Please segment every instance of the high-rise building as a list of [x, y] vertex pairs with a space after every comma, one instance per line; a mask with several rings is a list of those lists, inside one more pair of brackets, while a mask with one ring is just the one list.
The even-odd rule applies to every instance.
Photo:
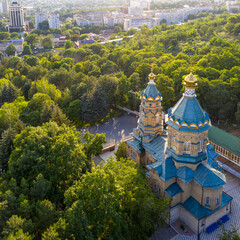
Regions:
[[2, 12], [7, 13], [8, 11], [8, 0], [3, 0], [2, 3]]
[[52, 29], [56, 28], [60, 28], [60, 26], [59, 15], [57, 14], [51, 14], [51, 16], [50, 14], [48, 18], [49, 28], [54, 28]]
[[44, 21], [48, 21], [48, 14], [47, 13], [37, 12], [35, 14], [35, 25], [37, 30], [39, 27], [39, 23], [43, 22]]
[[9, 31], [11, 32], [15, 31], [19, 31], [19, 29], [24, 27], [24, 16], [22, 7], [17, 1], [13, 1], [9, 7], [9, 14], [10, 20]]

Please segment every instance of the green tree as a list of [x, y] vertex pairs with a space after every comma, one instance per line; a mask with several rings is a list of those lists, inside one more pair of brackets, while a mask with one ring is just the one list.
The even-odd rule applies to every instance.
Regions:
[[147, 239], [154, 231], [156, 226], [161, 226], [168, 217], [168, 201], [164, 200], [159, 200], [151, 191], [144, 176], [144, 172], [136, 165], [131, 161], [122, 162], [111, 160], [103, 166], [98, 166], [90, 172], [85, 174], [80, 181], [76, 182], [65, 194], [65, 202], [67, 206], [67, 222], [71, 232], [73, 232], [75, 238], [80, 239], [83, 235], [97, 239], [99, 238], [104, 239]]
[[222, 225], [221, 232], [222, 233], [217, 234], [217, 238], [220, 240], [240, 240], [240, 234], [238, 233], [238, 229], [234, 226], [232, 224], [230, 229], [227, 229], [223, 226], [225, 225]]
[[126, 143], [123, 141], [119, 143], [117, 150], [115, 153], [116, 158], [118, 161], [122, 158], [126, 158]]
[[121, 32], [122, 30], [123, 29], [119, 26], [115, 26], [114, 28], [114, 32], [117, 33]]
[[28, 64], [32, 67], [38, 65], [39, 61], [39, 59], [37, 57], [33, 56], [31, 57], [27, 57], [25, 61], [27, 64]]
[[28, 34], [25, 38], [25, 40], [27, 43], [32, 49], [36, 47], [38, 41], [38, 37], [37, 34]]
[[239, 123], [240, 121], [240, 102], [238, 102], [237, 107], [237, 112], [235, 113], [236, 119]]
[[0, 144], [0, 166], [1, 172], [4, 172], [8, 170], [8, 161], [10, 157], [11, 153], [13, 149], [13, 141], [17, 133], [15, 129], [13, 128], [9, 128], [3, 132], [1, 137]]
[[25, 55], [31, 55], [32, 53], [31, 49], [29, 45], [25, 45], [23, 49], [22, 55], [24, 56]]
[[12, 84], [9, 83], [8, 85], [4, 85], [2, 88], [1, 92], [0, 93], [0, 106], [4, 104], [5, 102], [9, 102], [9, 103], [14, 101], [17, 98], [18, 94], [16, 87]]
[[13, 34], [12, 32], [10, 38], [13, 39], [20, 39], [21, 37], [17, 32], [13, 32]]
[[46, 20], [38, 24], [38, 28], [43, 31], [47, 31], [49, 29], [49, 25], [48, 20]]
[[11, 44], [6, 48], [5, 53], [9, 56], [14, 56], [15, 55], [17, 50], [15, 46], [12, 44]]
[[[84, 147], [81, 143], [80, 133], [76, 131], [76, 130], [65, 125], [59, 126], [55, 122], [51, 122], [42, 125], [41, 127], [26, 127], [16, 138], [14, 142], [14, 149], [12, 152], [9, 162], [9, 175], [15, 177], [19, 184], [21, 180], [24, 177], [29, 185], [33, 187], [31, 191], [36, 197], [36, 190], [33, 191], [34, 188], [40, 189], [49, 182], [51, 188], [44, 195], [51, 201], [57, 204], [61, 204], [61, 200], [63, 199], [63, 194], [66, 189], [73, 184], [73, 182], [80, 178], [82, 174], [91, 169], [93, 161], [87, 158], [92, 152], [95, 153], [94, 146], [87, 150], [89, 151], [84, 152]], [[92, 138], [91, 142], [96, 143]], [[43, 178], [38, 175], [42, 174]]]
[[52, 48], [54, 43], [53, 44], [53, 40], [49, 37], [45, 37], [42, 41], [41, 43], [44, 49], [51, 49]]
[[19, 229], [15, 234], [11, 233], [7, 238], [7, 240], [32, 240], [34, 237], [30, 235], [28, 234], [30, 233], [24, 233], [22, 229]]
[[68, 49], [73, 47], [74, 45], [71, 40], [66, 40], [64, 46], [65, 49]]
[[82, 99], [81, 104], [82, 113], [82, 117], [85, 121], [90, 122], [98, 121], [104, 118], [107, 114], [109, 110], [109, 106], [107, 102], [107, 100], [106, 93], [103, 91], [96, 88], [95, 88], [93, 92], [89, 94], [85, 94]]

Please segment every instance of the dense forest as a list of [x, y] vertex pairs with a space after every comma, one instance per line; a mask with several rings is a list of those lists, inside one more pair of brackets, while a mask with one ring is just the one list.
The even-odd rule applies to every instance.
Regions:
[[182, 81], [192, 68], [193, 72], [198, 79], [197, 95], [201, 105], [209, 114], [213, 122], [220, 120], [240, 121], [240, 15], [229, 15], [225, 13], [217, 16], [212, 15], [180, 25], [162, 25], [150, 29], [145, 26], [135, 33], [135, 38], [124, 37], [120, 47], [113, 42], [103, 45], [96, 43], [73, 49], [71, 43], [63, 53], [48, 52], [35, 56], [31, 54], [36, 42], [36, 34], [29, 34], [26, 38], [27, 43], [23, 56], [2, 58], [0, 69], [0, 196], [0, 239], [20, 239], [147, 239], [154, 231], [154, 227], [162, 225], [167, 218], [168, 202], [157, 198], [150, 190], [144, 177], [144, 172], [133, 162], [119, 158], [115, 161], [111, 160], [103, 166], [94, 167], [92, 157], [101, 153], [105, 139], [103, 135], [94, 136], [88, 133], [82, 136], [75, 128], [89, 124], [94, 124], [114, 114], [114, 106], [119, 105], [138, 110], [140, 93], [146, 87], [151, 67], [153, 63], [157, 87], [163, 95], [163, 110], [167, 111], [181, 96], [183, 90]]

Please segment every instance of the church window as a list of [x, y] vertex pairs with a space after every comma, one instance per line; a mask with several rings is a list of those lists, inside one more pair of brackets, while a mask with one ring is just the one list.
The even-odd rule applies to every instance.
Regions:
[[160, 114], [156, 114], [156, 124], [159, 124], [160, 116]]
[[141, 113], [141, 121], [144, 125], [144, 113]]
[[207, 197], [205, 199], [205, 204], [206, 206], [210, 206], [210, 199], [211, 198]]
[[226, 206], [226, 211], [230, 210], [229, 209], [229, 205]]
[[199, 151], [197, 152], [202, 152], [203, 150], [203, 142], [205, 141], [201, 140], [200, 139], [199, 147]]
[[156, 189], [156, 184], [157, 183], [153, 182], [153, 190], [155, 193]]
[[174, 136], [171, 136], [171, 148], [174, 150], [176, 150], [176, 140]]
[[159, 186], [158, 185], [158, 191], [157, 193], [160, 197], [161, 190]]
[[219, 205], [220, 201], [220, 197], [218, 196], [217, 195], [216, 202], [216, 206]]
[[153, 104], [149, 104], [150, 108], [152, 105]]
[[184, 144], [183, 149], [183, 153], [188, 154], [190, 154], [191, 148], [191, 142], [189, 141], [185, 141]]

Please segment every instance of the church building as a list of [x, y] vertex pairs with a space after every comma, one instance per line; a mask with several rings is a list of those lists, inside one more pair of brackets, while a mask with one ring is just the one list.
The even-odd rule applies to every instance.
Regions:
[[161, 94], [157, 89], [154, 82], [155, 76], [152, 71], [149, 76], [149, 82], [147, 88], [141, 93], [141, 102], [139, 115], [138, 126], [133, 131], [133, 140], [127, 141], [127, 157], [140, 164], [146, 171], [146, 175], [153, 190], [159, 197], [171, 199], [170, 214], [170, 224], [179, 219], [186, 223], [191, 229], [197, 233], [204, 231], [211, 232], [220, 224], [230, 218], [226, 215], [231, 212], [231, 203], [232, 197], [227, 194], [223, 191], [223, 187], [226, 182], [225, 176], [214, 163], [214, 158], [217, 156], [212, 145], [208, 143], [208, 131], [211, 127], [211, 122], [208, 115], [201, 107], [196, 97], [195, 89], [197, 85], [197, 79], [191, 72], [184, 80], [185, 90], [182, 97], [176, 104], [176, 105], [168, 110], [167, 130], [163, 128], [164, 119], [161, 106], [162, 98]]

